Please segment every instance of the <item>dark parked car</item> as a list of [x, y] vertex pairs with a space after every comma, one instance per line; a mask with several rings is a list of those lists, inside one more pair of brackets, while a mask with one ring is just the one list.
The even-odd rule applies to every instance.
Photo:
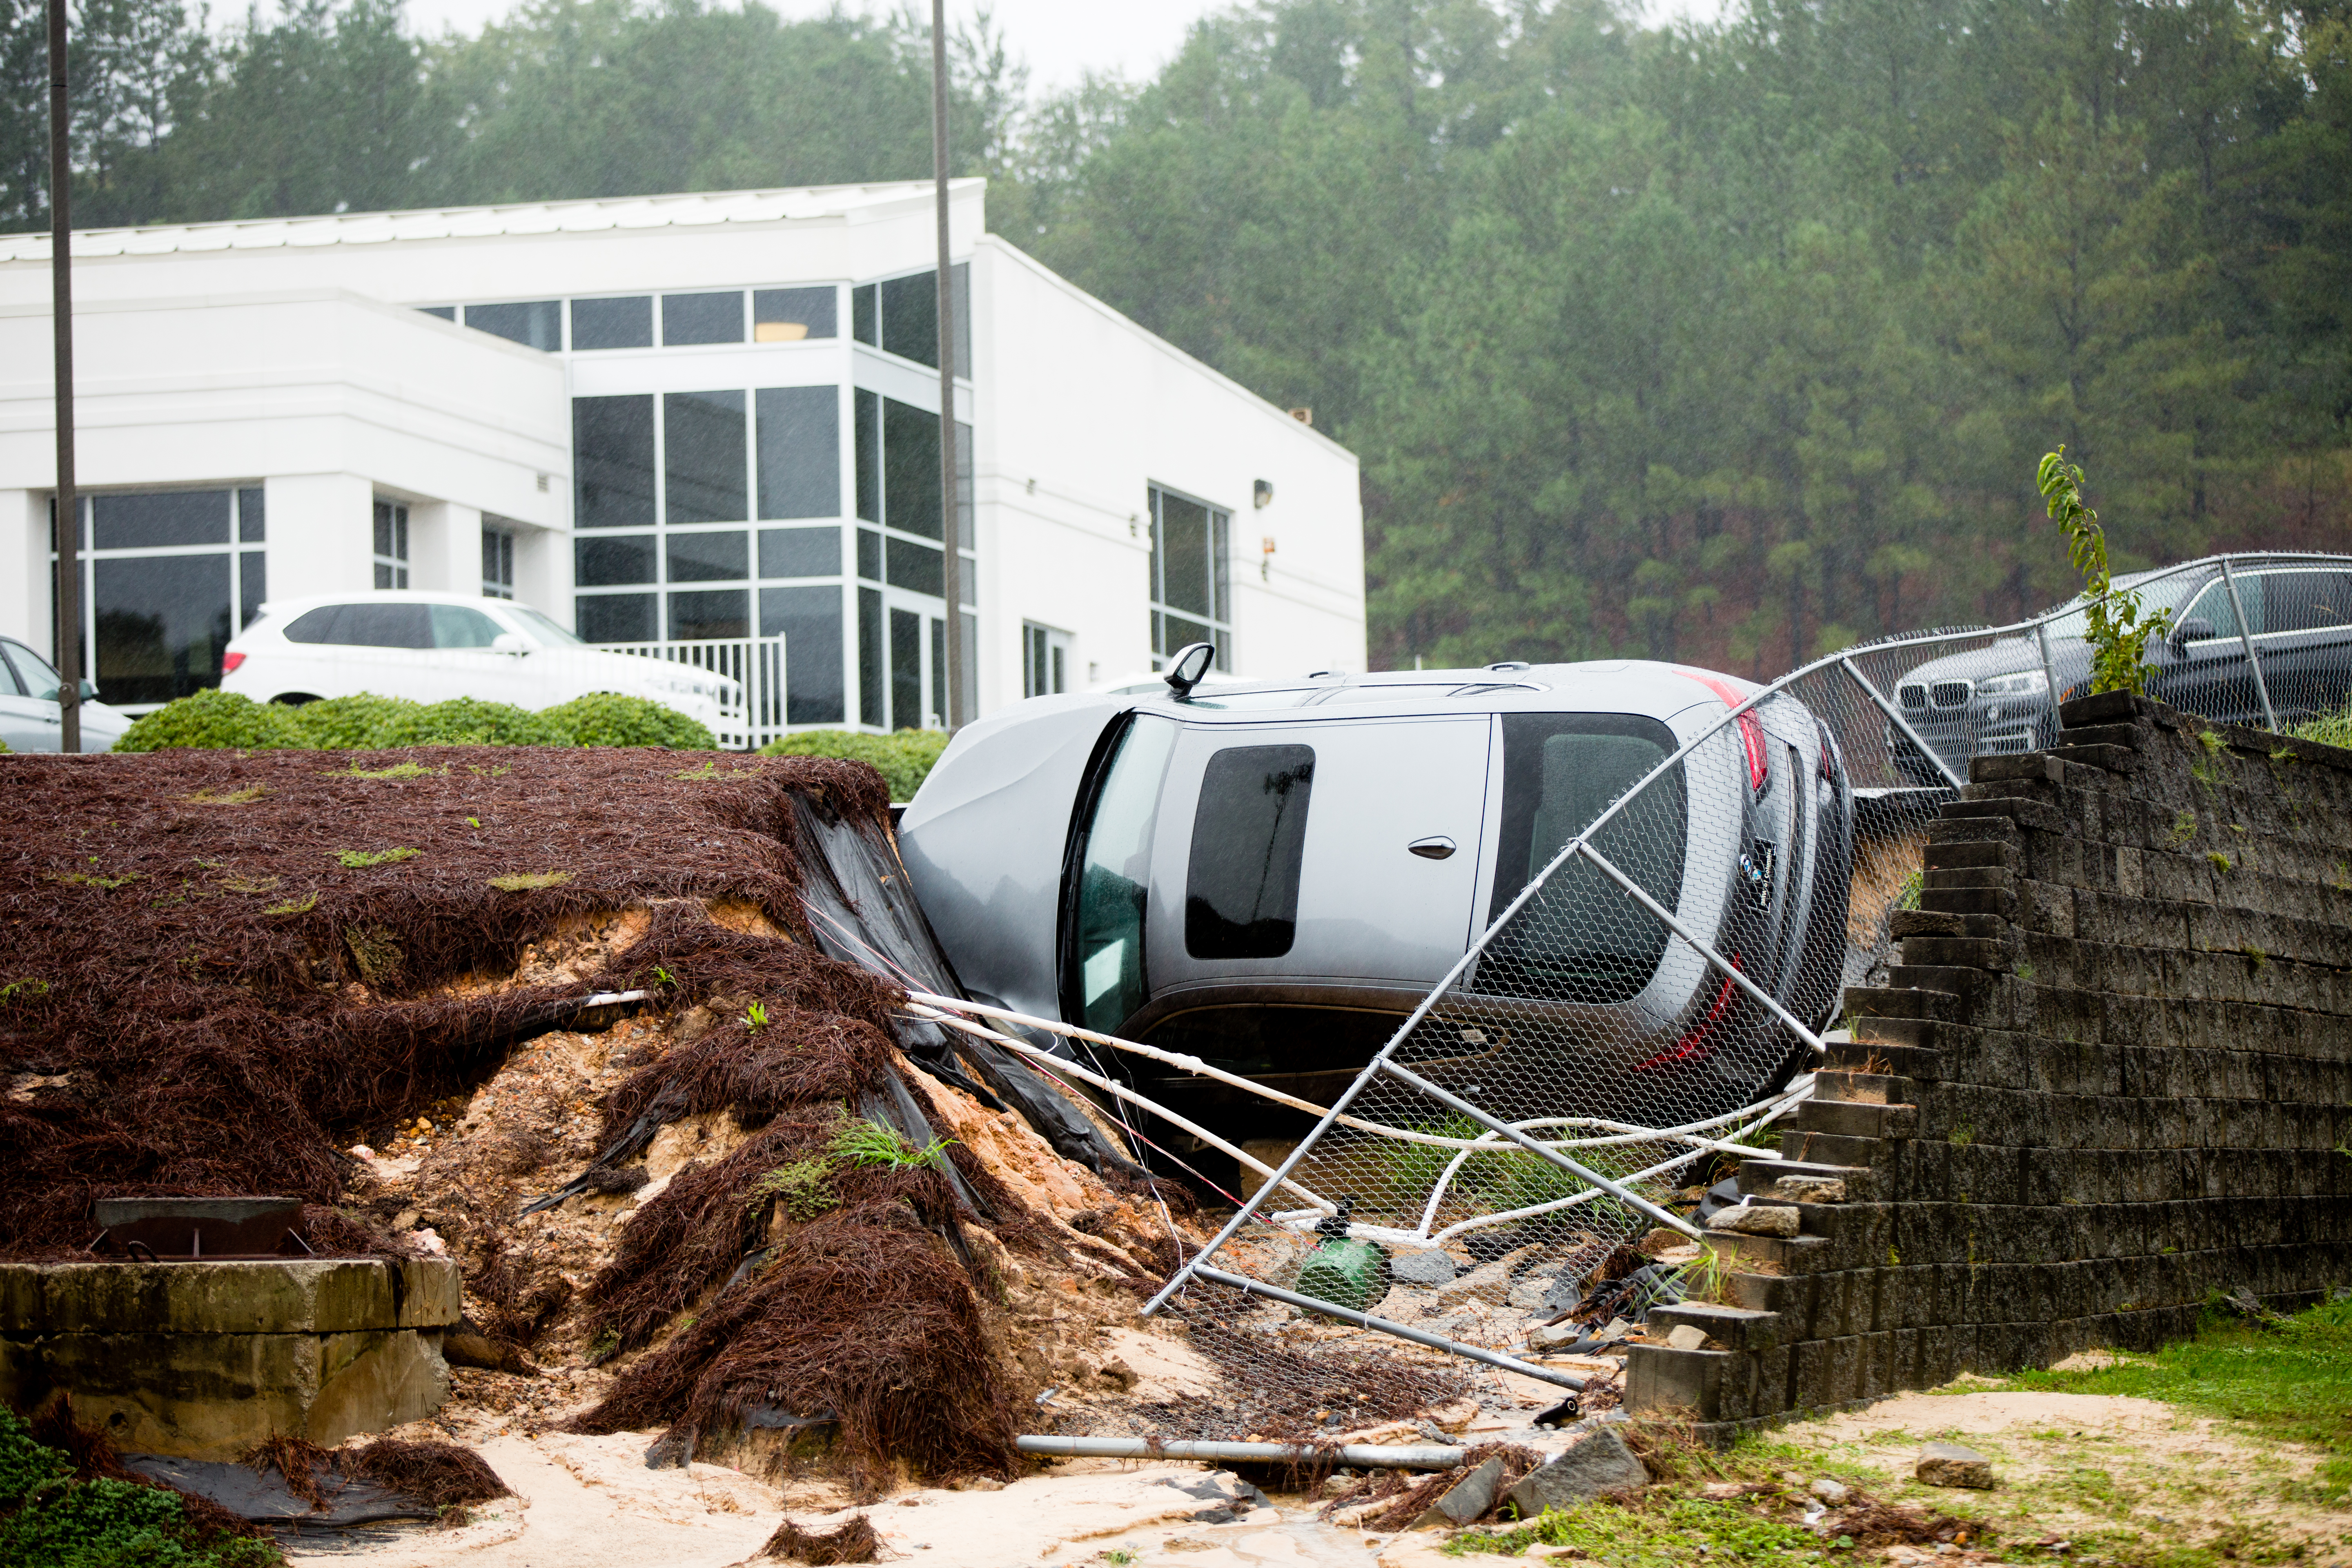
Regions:
[[[2150, 696], [2220, 721], [2262, 725], [2266, 718], [2249, 649], [2258, 660], [2273, 710], [2282, 724], [2341, 709], [2352, 694], [2352, 558], [2326, 555], [2238, 554], [2116, 578], [2116, 586], [2140, 591], [2145, 613], [2171, 612], [2169, 637], [2150, 647]], [[2086, 688], [2091, 668], [2085, 615], [2078, 603], [2047, 625], [2049, 664], [2045, 674], [2040, 638], [2029, 633], [1928, 661], [1905, 676], [1893, 694], [1912, 731], [1963, 780], [1970, 755], [2027, 752], [2056, 743], [2058, 702]], [[1901, 773], [1920, 785], [1945, 783], [1944, 773], [1891, 722], [1885, 726], [1889, 754]], [[2231, 595], [2231, 579], [2245, 616], [2242, 629]]]
[[[1316, 678], [1202, 691], [1035, 698], [961, 731], [904, 816], [901, 847], [916, 894], [965, 986], [1024, 1011], [1183, 1051], [1322, 1104], [1336, 1095], [1559, 848], [1613, 801], [1755, 689], [1727, 678], [1653, 662], [1613, 662]], [[1792, 1068], [1800, 1045], [1758, 1005], [1585, 863], [1573, 863], [1545, 885], [1487, 949], [1414, 1044], [1419, 1069], [1527, 1114], [1735, 1109]], [[1853, 791], [1838, 748], [1804, 704], [1781, 694], [1722, 729], [1632, 802], [1594, 843], [1658, 901], [1809, 1024], [1826, 1023], [1838, 994], [1852, 859]], [[1295, 1131], [1302, 1119], [1228, 1087], [1126, 1058], [1144, 1091], [1240, 1137]]]

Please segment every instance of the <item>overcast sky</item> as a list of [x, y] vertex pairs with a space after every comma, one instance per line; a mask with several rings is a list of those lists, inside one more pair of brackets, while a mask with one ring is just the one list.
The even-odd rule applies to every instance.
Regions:
[[[994, 15], [1014, 53], [1025, 57], [1031, 68], [1033, 89], [1069, 86], [1088, 68], [1140, 80], [1153, 75], [1175, 54], [1193, 19], [1231, 4], [1231, 0], [994, 0]], [[513, 0], [407, 0], [411, 26], [434, 35], [450, 27], [468, 34], [513, 8]], [[1694, 16], [1711, 18], [1720, 13], [1724, 0], [1648, 0], [1651, 19]], [[821, 16], [830, 7], [826, 0], [768, 0], [777, 11], [793, 17]], [[971, 6], [950, 0], [950, 17], [969, 17]]]

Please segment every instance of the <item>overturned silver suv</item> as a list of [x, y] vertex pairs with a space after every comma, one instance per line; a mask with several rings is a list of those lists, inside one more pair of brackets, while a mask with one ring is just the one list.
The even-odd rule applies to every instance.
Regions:
[[[1605, 662], [1313, 678], [1213, 689], [1035, 698], [961, 731], [905, 814], [900, 844], [917, 897], [967, 989], [1019, 1010], [1182, 1052], [1318, 1104], [1328, 1104], [1568, 841], [1686, 745], [1691, 749], [1600, 829], [1592, 843], [1662, 906], [1801, 1020], [1825, 1025], [1838, 995], [1853, 847], [1853, 792], [1835, 742], [1802, 702], [1781, 694], [1722, 724], [1755, 688], [1725, 676], [1654, 662]], [[1438, 1077], [1475, 1079], [1519, 1016], [1546, 1019], [1522, 1037], [1577, 1040], [1581, 1080], [1639, 1086], [1626, 1100], [1705, 1115], [1741, 1107], [1790, 1074], [1799, 1049], [1787, 1028], [1582, 859], [1548, 879], [1454, 984], [1481, 1019]], [[1311, 1119], [1215, 1082], [1149, 1067], [1139, 1089], [1234, 1137], [1296, 1135]]]

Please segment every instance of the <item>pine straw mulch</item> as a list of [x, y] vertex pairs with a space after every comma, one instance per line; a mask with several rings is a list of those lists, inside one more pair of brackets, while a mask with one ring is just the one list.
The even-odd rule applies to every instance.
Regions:
[[[0, 757], [0, 1257], [60, 1257], [89, 1240], [89, 1203], [100, 1195], [276, 1194], [305, 1199], [311, 1244], [326, 1254], [398, 1250], [331, 1215], [349, 1173], [337, 1139], [403, 1116], [492, 1068], [516, 1035], [545, 1027], [551, 1005], [599, 988], [593, 982], [492, 989], [478, 978], [511, 973], [529, 942], [569, 917], [674, 900], [726, 900], [753, 908], [799, 943], [761, 942], [758, 962], [727, 963], [724, 930], [659, 921], [639, 971], [674, 957], [685, 989], [710, 989], [721, 970], [757, 973], [807, 940], [793, 834], [794, 794], [840, 816], [883, 821], [887, 792], [870, 768], [828, 758], [738, 759], [707, 773], [664, 751], [451, 747], [384, 753], [171, 752], [135, 756]], [[831, 1007], [877, 1018], [889, 993], [880, 983], [838, 964], [816, 981]], [[417, 852], [354, 867], [344, 857]], [[547, 885], [499, 888], [492, 879], [520, 877]]]
[[879, 1562], [882, 1542], [867, 1516], [861, 1513], [829, 1532], [805, 1531], [787, 1518], [754, 1556], [812, 1564], [852, 1564]]

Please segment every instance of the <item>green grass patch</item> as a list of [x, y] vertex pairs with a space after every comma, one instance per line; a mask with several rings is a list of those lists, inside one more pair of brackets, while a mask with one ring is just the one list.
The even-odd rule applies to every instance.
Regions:
[[2271, 1327], [2260, 1327], [2213, 1315], [2196, 1338], [2115, 1365], [2084, 1371], [2025, 1373], [2008, 1380], [2011, 1388], [2150, 1398], [2238, 1424], [2240, 1433], [2263, 1441], [2305, 1444], [2324, 1455], [2312, 1480], [2321, 1500], [2336, 1507], [2352, 1501], [2352, 1299], [2320, 1305]]
[[1752, 1568], [1803, 1568], [1850, 1553], [1834, 1540], [1826, 1542], [1745, 1499], [1717, 1502], [1684, 1496], [1657, 1506], [1630, 1506], [1597, 1501], [1569, 1511], [1549, 1511], [1524, 1525], [1505, 1532], [1470, 1531], [1458, 1536], [1444, 1548], [1451, 1554], [1495, 1552], [1517, 1554], [1537, 1545], [1578, 1548], [1583, 1559], [1608, 1568], [1686, 1568], [1696, 1561], [1748, 1565]]
[[845, 1120], [831, 1142], [831, 1152], [836, 1158], [851, 1165], [903, 1170], [930, 1165], [954, 1140], [936, 1138], [919, 1151], [893, 1130], [865, 1119]]
[[287, 915], [305, 913], [316, 908], [320, 895], [314, 890], [298, 899], [290, 899], [265, 908], [263, 913], [274, 915]]
[[488, 879], [488, 886], [502, 891], [518, 891], [549, 888], [562, 885], [571, 880], [573, 874], [568, 870], [533, 873], [512, 873]]
[[423, 852], [415, 847], [394, 847], [378, 851], [366, 851], [345, 849], [327, 852], [345, 868], [363, 868], [420, 857]]

